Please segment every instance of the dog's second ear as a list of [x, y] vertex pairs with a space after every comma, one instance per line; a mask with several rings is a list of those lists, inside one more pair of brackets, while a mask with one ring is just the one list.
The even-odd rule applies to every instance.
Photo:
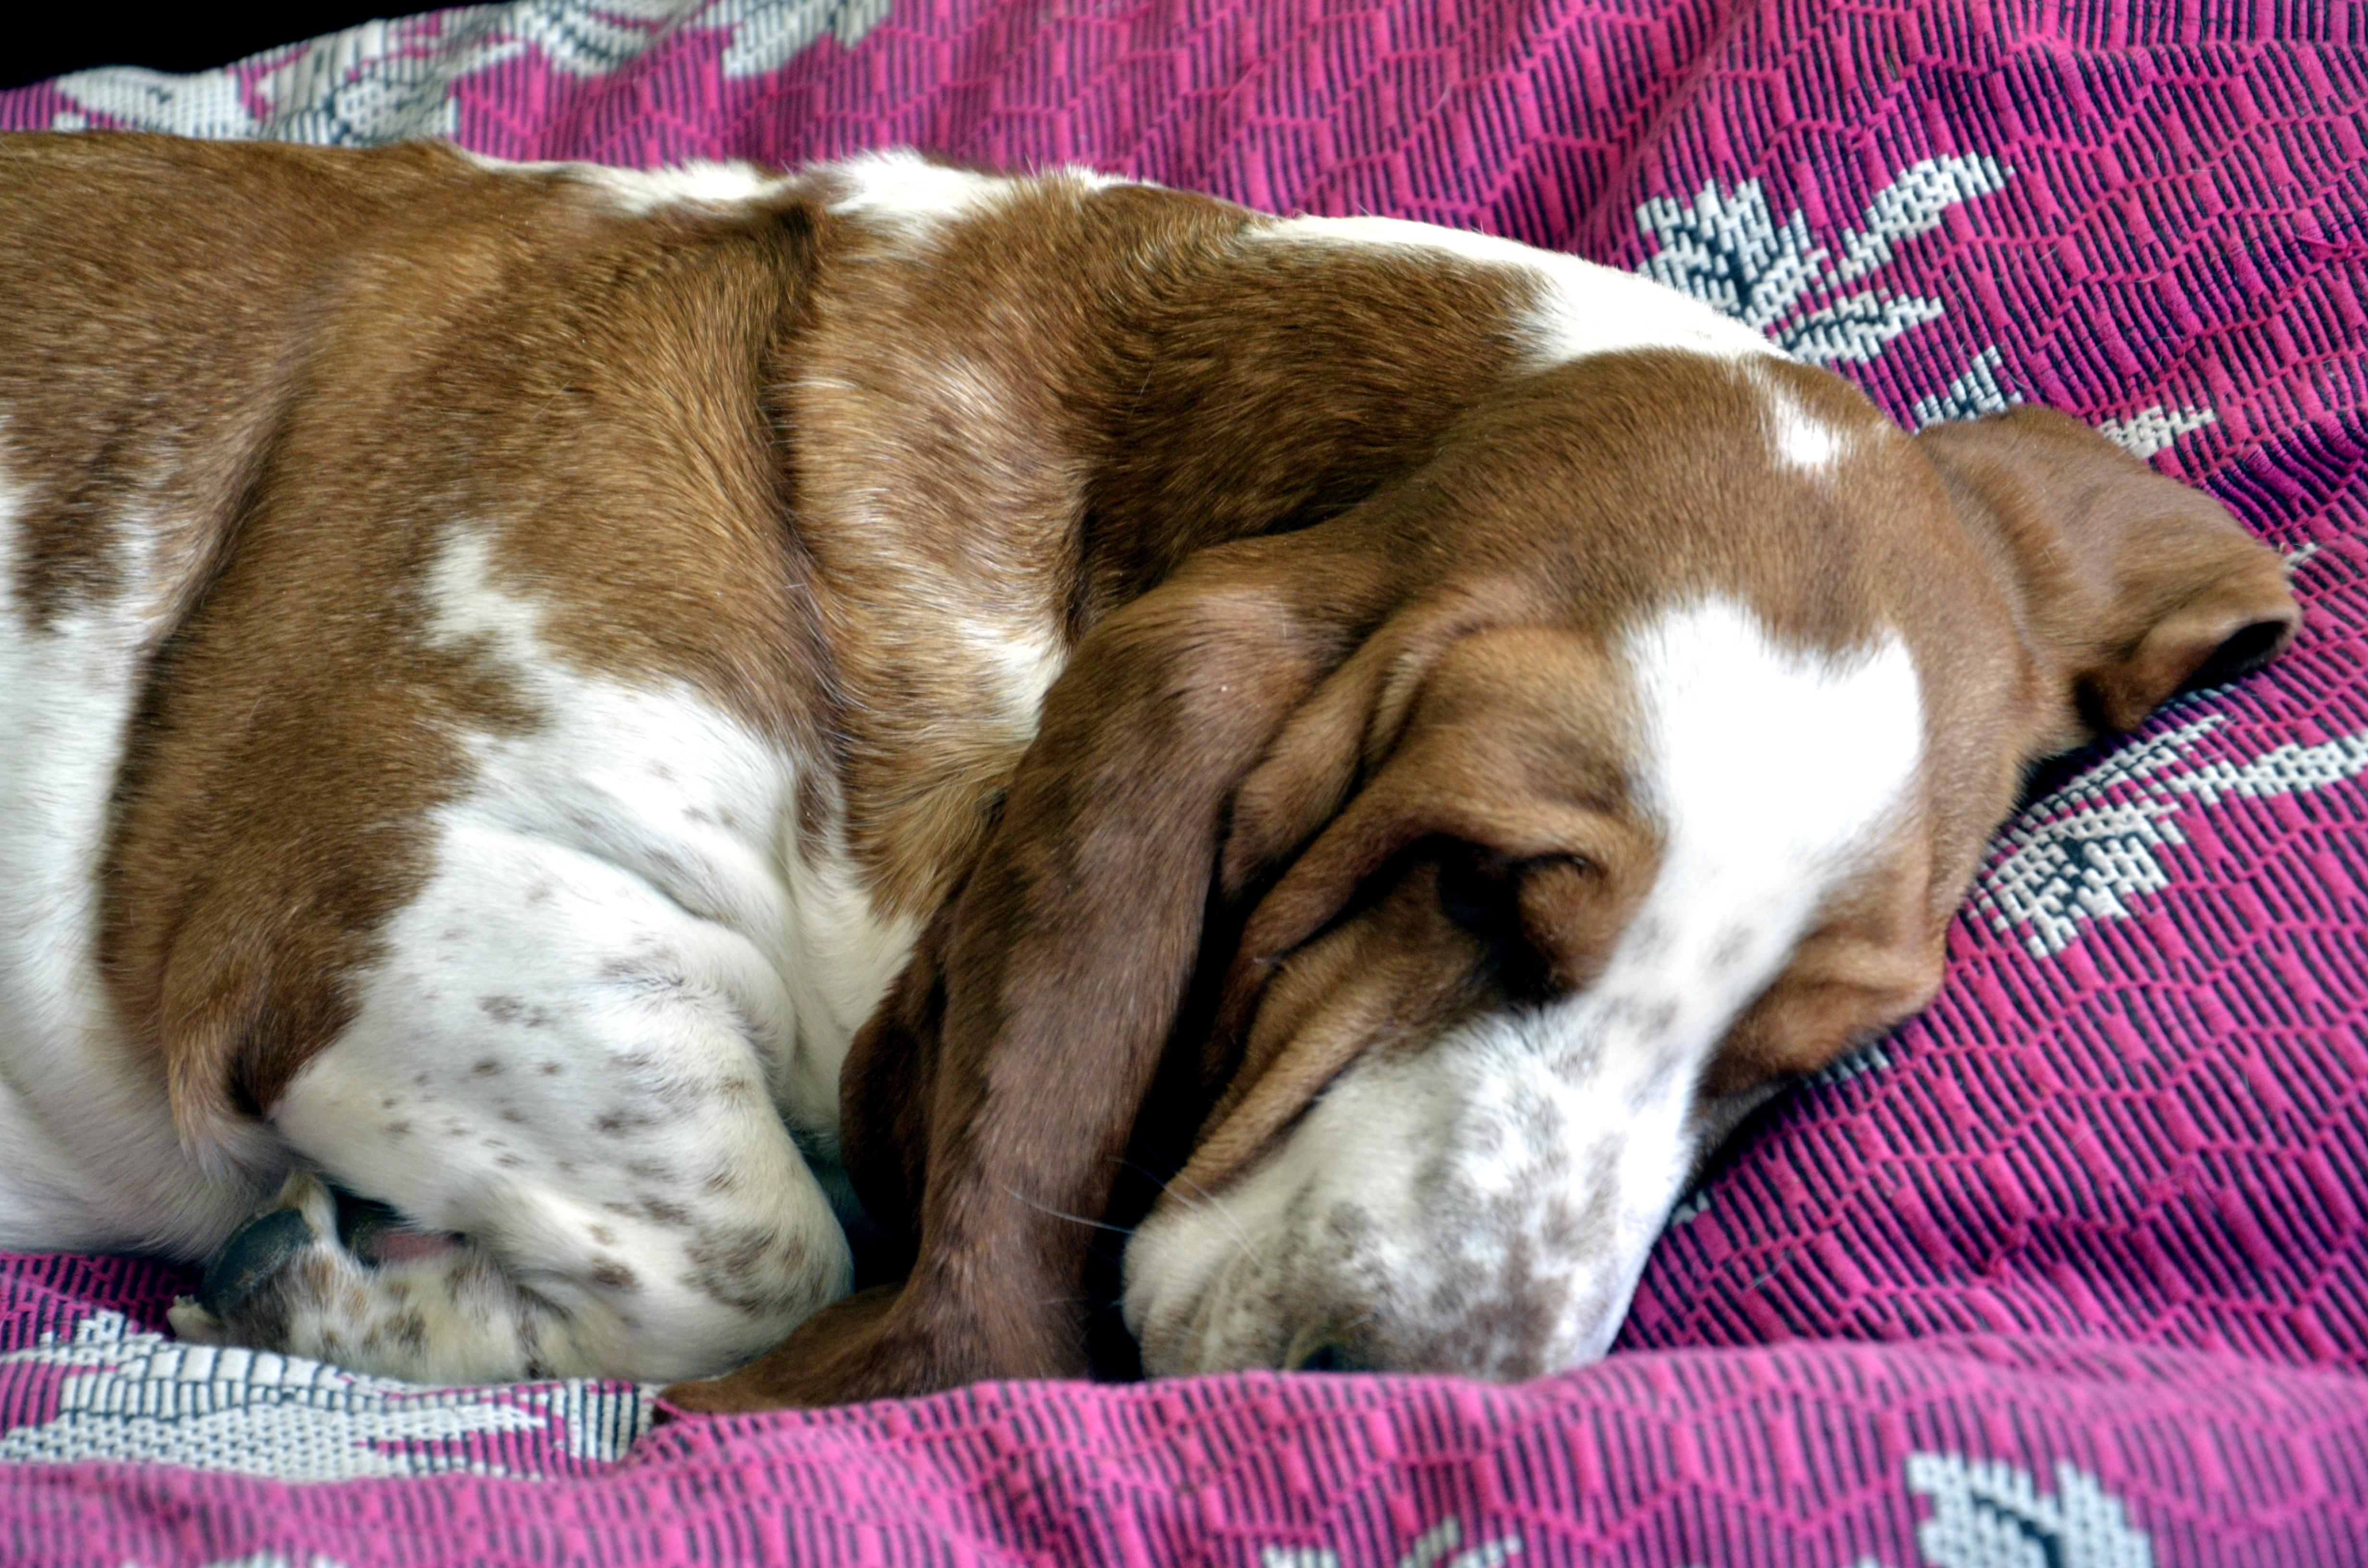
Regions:
[[1292, 714], [1389, 612], [1395, 593], [1384, 557], [1360, 539], [1353, 517], [1277, 538], [1236, 541], [1196, 554], [1174, 578], [1095, 627], [1047, 698], [1041, 731], [1018, 768], [985, 849], [920, 941], [910, 967], [858, 1039], [841, 1079], [845, 1131], [860, 1193], [913, 1259], [907, 1278], [825, 1309], [763, 1358], [726, 1377], [667, 1391], [682, 1407], [719, 1412], [916, 1394], [989, 1377], [1078, 1376], [1087, 1371], [1082, 1282], [1091, 1244], [1199, 968], [1230, 797]]
[[2175, 692], [2231, 678], [2269, 660], [2290, 642], [2301, 619], [2278, 553], [2252, 540], [2211, 496], [2169, 479], [2077, 421], [2052, 410], [2025, 406], [1978, 420], [1930, 426], [1917, 437], [1976, 542], [1992, 555], [2015, 598], [2032, 653], [2056, 679], [2066, 709], [2041, 750], [2067, 750], [2102, 733], [2132, 729]]

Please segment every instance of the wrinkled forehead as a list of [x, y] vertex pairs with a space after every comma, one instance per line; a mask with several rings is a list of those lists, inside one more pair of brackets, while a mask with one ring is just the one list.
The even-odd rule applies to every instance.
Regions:
[[1495, 797], [1493, 815], [1577, 803], [1613, 806], [1677, 859], [1726, 865], [1725, 881], [1795, 879], [1846, 863], [1896, 814], [1920, 758], [1923, 713], [1918, 671], [1900, 631], [1872, 619], [1843, 638], [1806, 637], [1781, 622], [1800, 620], [1717, 585], [1681, 585], [1585, 632], [1524, 627], [1486, 629], [1447, 648], [1426, 675], [1408, 751], [1439, 775], [1434, 787]]
[[[1441, 656], [1411, 735], [1349, 815], [1388, 797], [1413, 820], [1385, 844], [1419, 833], [1462, 837], [1499, 861], [1573, 861], [1522, 873], [1524, 920], [1542, 919], [1555, 944], [1577, 943], [1585, 973], [1566, 994], [1504, 1004], [1526, 1020], [1514, 1036], [1557, 1041], [1552, 1071], [1565, 1075], [1581, 1061], [1618, 1073], [1623, 1061], [1657, 1062], [1653, 1077], [1691, 1086], [1735, 1018], [1775, 979], [1830, 898], [1879, 870], [1918, 806], [1923, 722], [1917, 671], [1899, 635], [1881, 629], [1839, 648], [1786, 639], [1742, 598], [1706, 592], [1651, 606], [1602, 638], [1529, 628], [1478, 633]], [[1279, 1033], [1250, 1057], [1194, 1157], [1195, 1180], [1220, 1180], [1379, 1042], [1399, 1056], [1461, 1028], [1459, 1011], [1408, 1017], [1406, 997], [1452, 994], [1449, 971], [1480, 961], [1449, 916], [1426, 924], [1403, 909], [1368, 934], [1358, 965], [1332, 976], [1344, 1006], [1312, 1009], [1326, 1028]], [[1375, 989], [1391, 964], [1439, 977], [1410, 993]], [[1339, 1027], [1344, 1017], [1363, 1020], [1355, 1040]], [[1407, 943], [1440, 945], [1432, 954], [1400, 951]]]
[[[1529, 812], [1550, 824], [1567, 801], [1605, 808], [1637, 830], [1623, 842], [1652, 847], [1642, 887], [1578, 1007], [1615, 998], [1620, 1008], [1675, 1018], [1685, 1040], [1655, 1042], [1700, 1057], [1778, 972], [1829, 901], [1879, 869], [1920, 808], [1925, 713], [1918, 669], [1901, 633], [1877, 622], [1840, 646], [1788, 636], [1742, 596], [1703, 591], [1670, 597], [1614, 625], [1597, 657], [1563, 665], [1564, 690], [1549, 698], [1535, 678], [1507, 683], [1497, 702], [1498, 726], [1554, 729], [1573, 744], [1532, 750], [1522, 778], [1473, 781], [1481, 792], [1503, 791], [1496, 814]], [[1487, 730], [1486, 703], [1466, 699], [1463, 735]], [[1586, 844], [1560, 847], [1584, 857]]]

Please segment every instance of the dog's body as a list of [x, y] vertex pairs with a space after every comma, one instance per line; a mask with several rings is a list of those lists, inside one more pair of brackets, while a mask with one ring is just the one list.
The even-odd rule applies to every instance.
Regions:
[[1926, 1000], [1947, 920], [2030, 761], [2132, 723], [2198, 671], [2268, 657], [2295, 624], [2276, 562], [2213, 507], [2050, 415], [1905, 437], [1851, 392], [1704, 308], [1625, 275], [1481, 237], [1372, 221], [1273, 220], [1203, 199], [1073, 174], [1016, 181], [884, 157], [792, 176], [489, 166], [438, 147], [369, 153], [36, 136], [0, 151], [0, 1246], [143, 1247], [205, 1260], [294, 1168], [463, 1241], [349, 1253], [324, 1190], [300, 1175], [276, 1236], [177, 1326], [414, 1377], [701, 1376], [760, 1352], [848, 1288], [848, 1250], [824, 1189], [845, 1123], [855, 1183], [913, 1266], [689, 1403], [823, 1400], [1079, 1369], [1089, 1244], [1130, 1158], [1182, 1164], [1126, 1251], [1123, 1308], [1152, 1370], [1338, 1362], [1523, 1376], [1600, 1354], [1705, 1129]]

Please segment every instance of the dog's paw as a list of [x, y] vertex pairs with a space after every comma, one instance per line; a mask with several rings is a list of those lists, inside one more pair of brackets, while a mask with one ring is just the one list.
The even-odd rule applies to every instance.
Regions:
[[290, 1176], [273, 1201], [235, 1230], [205, 1272], [197, 1295], [176, 1301], [166, 1317], [176, 1335], [198, 1344], [242, 1346], [322, 1360], [372, 1374], [442, 1381], [507, 1381], [530, 1374], [538, 1365], [524, 1323], [532, 1313], [496, 1265], [453, 1236], [412, 1228], [389, 1206], [339, 1192], [308, 1171]]
[[235, 1230], [206, 1269], [195, 1297], [179, 1297], [167, 1313], [167, 1323], [178, 1337], [201, 1344], [270, 1346], [271, 1332], [282, 1316], [280, 1298], [292, 1277], [310, 1261], [317, 1273], [324, 1249], [337, 1252], [338, 1208], [336, 1194], [312, 1172], [291, 1172], [273, 1201]]
[[219, 1319], [192, 1296], [177, 1296], [166, 1313], [167, 1325], [176, 1338], [194, 1344], [211, 1346], [226, 1346], [232, 1343], [229, 1332]]
[[388, 1204], [340, 1192], [336, 1194], [336, 1236], [341, 1245], [356, 1259], [371, 1266], [448, 1256], [461, 1246], [460, 1237], [413, 1226]]
[[239, 1314], [296, 1259], [313, 1245], [318, 1233], [300, 1209], [276, 1208], [255, 1216], [235, 1231], [203, 1275], [195, 1301], [218, 1322]]
[[294, 1261], [323, 1237], [338, 1234], [337, 1196], [313, 1173], [301, 1169], [291, 1172], [272, 1201], [233, 1232], [201, 1279], [196, 1301], [218, 1319], [228, 1318], [242, 1310]]

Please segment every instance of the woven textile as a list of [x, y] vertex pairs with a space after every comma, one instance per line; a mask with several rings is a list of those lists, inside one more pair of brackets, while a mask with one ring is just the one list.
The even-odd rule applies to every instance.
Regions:
[[1727, 0], [521, 0], [372, 26], [193, 78], [98, 71], [0, 96], [0, 127], [108, 125], [350, 142], [441, 133], [488, 154], [652, 164], [695, 154], [794, 162], [895, 142], [1011, 166], [1072, 160], [1283, 210], [1378, 212], [1483, 229], [1643, 270], [1748, 320], [1914, 425], [2035, 398], [2067, 409], [2224, 501], [2291, 559], [2310, 621], [2287, 659], [2236, 687], [2186, 698], [2127, 742], [2071, 762], [1998, 842], [1951, 938], [1951, 980], [1929, 1013], [1789, 1098], [1674, 1219], [1609, 1362], [1517, 1389], [1426, 1379], [1245, 1376], [1125, 1388], [996, 1384], [904, 1404], [656, 1426], [642, 1392], [612, 1384], [425, 1391], [277, 1358], [182, 1350], [158, 1331], [183, 1273], [120, 1259], [0, 1258], [0, 1546], [5, 1562], [206, 1564], [1073, 1561], [1481, 1568], [1507, 1561], [1970, 1568], [2368, 1562], [2368, 10], [2340, 3], [1895, 5]]

